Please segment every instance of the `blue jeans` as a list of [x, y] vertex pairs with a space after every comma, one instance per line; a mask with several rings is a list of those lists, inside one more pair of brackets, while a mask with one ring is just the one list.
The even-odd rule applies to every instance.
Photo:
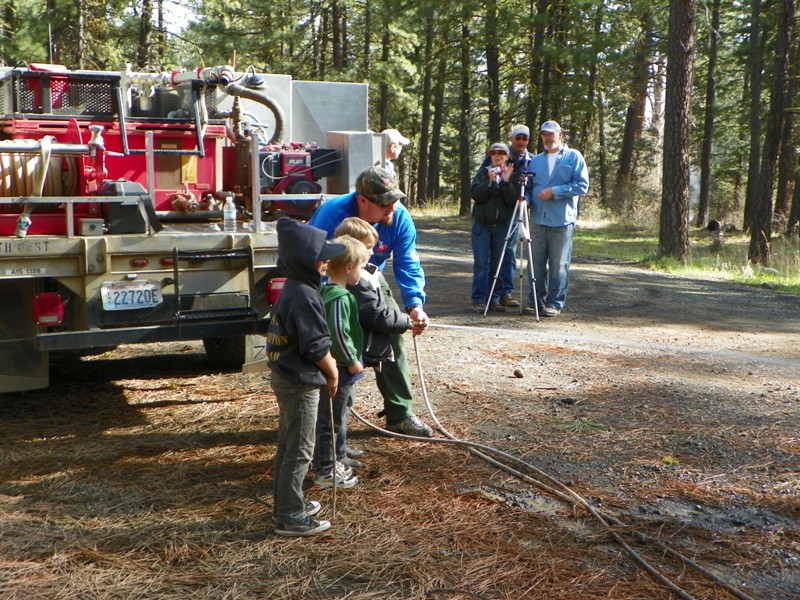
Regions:
[[554, 227], [532, 224], [530, 228], [535, 281], [535, 290], [536, 298], [528, 297], [531, 304], [538, 300], [539, 306], [555, 307], [562, 310], [566, 300], [574, 230], [574, 224], [558, 227]]
[[278, 524], [292, 524], [305, 516], [305, 505], [302, 485], [313, 455], [315, 440], [315, 427], [321, 388], [317, 386], [292, 382], [271, 371], [271, 386], [276, 396], [279, 409], [278, 439], [274, 464], [273, 495], [273, 516]]
[[[321, 391], [316, 423], [316, 442], [313, 459], [314, 467], [317, 473], [326, 475], [332, 472], [334, 460], [331, 439], [331, 424], [329, 400], [327, 392]], [[347, 419], [355, 396], [356, 384], [347, 385], [339, 385], [336, 395], [332, 398], [333, 425], [335, 441], [335, 451], [336, 459], [340, 460], [345, 457], [346, 451]]]
[[499, 276], [502, 281], [502, 289], [500, 297], [513, 296], [514, 282], [517, 266], [516, 254], [519, 237], [519, 220], [515, 217], [510, 224], [510, 234], [505, 253], [503, 257]]
[[[474, 262], [471, 294], [472, 304], [497, 303], [505, 288], [506, 283], [503, 278], [502, 268], [495, 285], [491, 300], [489, 302], [489, 295], [498, 265], [504, 256], [502, 252], [508, 230], [509, 224], [490, 226], [485, 226], [473, 221], [472, 230], [472, 245]], [[512, 287], [514, 282], [509, 282]]]

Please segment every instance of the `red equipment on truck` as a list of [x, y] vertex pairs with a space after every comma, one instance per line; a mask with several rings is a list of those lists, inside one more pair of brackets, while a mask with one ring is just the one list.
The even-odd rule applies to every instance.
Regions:
[[[326, 178], [336, 179], [343, 167], [358, 168], [372, 164], [370, 152], [356, 157], [347, 147], [325, 148], [311, 141], [282, 143], [284, 132], [306, 129], [321, 137], [333, 130], [366, 131], [366, 91], [364, 85], [293, 82], [287, 77], [238, 72], [227, 66], [172, 73], [70, 71], [54, 65], [32, 65], [26, 69], [0, 69], [0, 299], [0, 393], [48, 386], [49, 351], [83, 351], [126, 343], [202, 339], [208, 356], [218, 366], [233, 367], [260, 357], [269, 303], [268, 282], [275, 274], [277, 239], [269, 222], [283, 215], [307, 219], [322, 200]], [[324, 114], [314, 124], [292, 122], [295, 96], [333, 91], [352, 97], [346, 108]], [[222, 205], [231, 198], [238, 212], [238, 232], [222, 231]], [[265, 92], [265, 79], [275, 83], [275, 97]]]

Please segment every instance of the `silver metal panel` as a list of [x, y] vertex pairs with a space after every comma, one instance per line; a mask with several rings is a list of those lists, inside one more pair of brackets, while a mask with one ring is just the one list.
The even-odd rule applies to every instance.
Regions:
[[291, 133], [293, 140], [326, 145], [326, 134], [331, 131], [353, 131], [366, 132], [368, 127], [368, 84], [335, 82], [294, 81], [293, 86], [292, 111], [293, 117]]
[[370, 132], [352, 131], [332, 131], [327, 134], [327, 147], [337, 150], [342, 159], [342, 164], [336, 176], [327, 178], [327, 194], [342, 194], [354, 191], [355, 179], [362, 170], [371, 166], [380, 164], [380, 155], [376, 155], [376, 149], [382, 148], [382, 135]]

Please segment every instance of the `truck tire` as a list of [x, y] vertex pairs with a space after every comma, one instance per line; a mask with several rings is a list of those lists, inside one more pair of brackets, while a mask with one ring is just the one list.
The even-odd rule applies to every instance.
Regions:
[[218, 338], [203, 338], [203, 343], [207, 358], [215, 367], [226, 369], [241, 369], [243, 364], [266, 358], [266, 337], [258, 335], [243, 335]]

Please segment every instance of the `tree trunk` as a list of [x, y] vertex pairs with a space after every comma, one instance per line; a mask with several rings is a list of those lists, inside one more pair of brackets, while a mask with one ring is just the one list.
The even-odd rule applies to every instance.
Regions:
[[787, 223], [787, 233], [797, 236], [800, 228], [800, 172], [796, 172], [795, 175], [794, 190], [792, 204]]
[[708, 218], [711, 174], [711, 161], [715, 111], [716, 105], [716, 71], [718, 48], [721, 0], [714, 0], [712, 11], [711, 30], [709, 34], [709, 60], [706, 87], [704, 130], [700, 164], [701, 171], [699, 197], [696, 219], [695, 223], [697, 227], [705, 227]]
[[689, 162], [690, 146], [691, 96], [697, 8], [696, 0], [669, 0], [669, 25], [663, 159], [663, 173], [659, 241], [659, 256], [672, 256], [682, 261], [687, 256], [689, 248], [688, 237]]
[[364, 0], [364, 37], [363, 48], [362, 77], [365, 81], [369, 79], [370, 71], [370, 53], [372, 37], [371, 24], [372, 26], [372, 14], [370, 0]]
[[[535, 24], [532, 39], [532, 58], [530, 62], [530, 73], [529, 77], [530, 91], [526, 111], [526, 121], [532, 132], [538, 130], [538, 113], [542, 95], [542, 86], [541, 82], [543, 65], [541, 57], [545, 36], [545, 24], [542, 18], [534, 19], [536, 16], [545, 15], [549, 0], [531, 0], [530, 10], [531, 20]], [[535, 11], [533, 2], [537, 2]]]
[[606, 142], [605, 129], [606, 125], [605, 118], [605, 100], [601, 92], [598, 98], [598, 135], [599, 157], [599, 170], [600, 190], [599, 197], [601, 205], [605, 206], [607, 204], [608, 188], [608, 170], [606, 148]]
[[793, 32], [793, 38], [790, 42], [788, 63], [789, 73], [787, 84], [786, 108], [782, 136], [782, 145], [778, 167], [778, 181], [775, 208], [775, 216], [780, 218], [781, 226], [784, 231], [787, 225], [786, 220], [789, 215], [795, 173], [797, 164], [795, 141], [792, 134], [795, 122], [794, 111], [790, 109], [794, 104], [796, 93], [796, 80], [800, 73], [800, 69], [797, 63], [797, 45], [798, 37], [796, 27]]
[[630, 184], [632, 180], [635, 148], [637, 142], [642, 135], [649, 79], [654, 36], [652, 15], [646, 11], [642, 16], [642, 35], [637, 41], [634, 56], [634, 71], [631, 92], [632, 99], [627, 108], [619, 166], [611, 208], [623, 213], [631, 209], [630, 190]]
[[462, 18], [461, 62], [460, 67], [461, 76], [459, 146], [460, 216], [468, 216], [471, 212], [471, 203], [470, 190], [472, 175], [470, 138], [471, 92], [471, 74], [470, 53], [471, 39], [469, 26], [470, 12], [464, 6]]
[[152, 42], [152, 29], [153, 9], [152, 0], [142, 0], [142, 9], [140, 25], [137, 61], [137, 67], [141, 70], [145, 70], [149, 65], [150, 56], [149, 52]]
[[769, 113], [759, 176], [757, 200], [752, 227], [748, 257], [752, 262], [766, 266], [770, 264], [773, 211], [773, 195], [775, 174], [779, 152], [782, 145], [781, 138], [785, 113], [787, 106], [788, 66], [789, 44], [794, 27], [795, 0], [780, 0], [780, 13], [777, 33]]
[[432, 71], [433, 67], [433, 50], [435, 30], [435, 19], [433, 10], [426, 15], [425, 44], [423, 63], [423, 84], [421, 101], [422, 111], [420, 130], [419, 159], [418, 164], [416, 201], [419, 206], [424, 206], [426, 201], [425, 195], [427, 190], [428, 158], [430, 132], [431, 110]]
[[761, 160], [760, 154], [761, 124], [760, 113], [761, 93], [762, 59], [760, 52], [760, 22], [761, 0], [752, 0], [750, 34], [749, 46], [750, 50], [749, 57], [750, 104], [749, 115], [750, 143], [747, 184], [746, 189], [743, 228], [749, 230], [753, 222], [758, 193], [759, 171]]
[[[588, 78], [588, 84], [586, 110], [582, 119], [578, 140], [578, 149], [585, 149], [589, 147], [589, 139], [592, 128], [596, 106], [595, 97], [597, 93], [597, 78], [598, 62], [596, 53], [592, 52], [593, 56], [591, 60]], [[602, 30], [604, 11], [604, 3], [599, 3], [596, 9], [593, 31], [594, 35], [593, 40], [597, 40], [602, 39]]]
[[340, 72], [344, 69], [344, 58], [343, 53], [344, 41], [344, 37], [342, 29], [342, 9], [339, 4], [338, 0], [331, 0], [331, 6], [330, 17], [332, 41], [332, 65], [335, 71]]
[[[379, 127], [381, 131], [388, 128], [389, 87], [384, 77], [382, 78], [379, 89], [379, 100], [378, 105], [379, 123]], [[383, 33], [381, 44], [381, 63], [386, 64], [389, 62], [390, 52], [390, 47], [389, 16], [384, 14]]]
[[501, 140], [500, 93], [499, 56], [498, 40], [502, 39], [497, 30], [497, 6], [495, 0], [489, 0], [486, 4], [486, 22], [485, 37], [487, 41], [486, 48], [486, 64], [488, 87], [488, 138], [492, 143]]
[[433, 120], [431, 134], [426, 196], [430, 200], [436, 200], [440, 194], [440, 169], [441, 143], [441, 134], [444, 122], [444, 105], [446, 60], [439, 59], [438, 64], [433, 106]]

